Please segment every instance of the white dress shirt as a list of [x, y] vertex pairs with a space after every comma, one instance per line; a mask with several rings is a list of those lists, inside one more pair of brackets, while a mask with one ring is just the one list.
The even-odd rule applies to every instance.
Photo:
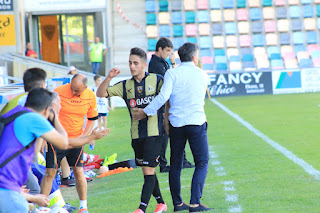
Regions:
[[167, 71], [164, 77], [164, 83], [159, 94], [155, 97], [153, 101], [143, 110], [148, 116], [152, 116], [156, 114], [158, 109], [169, 99], [170, 106], [169, 113], [169, 120], [172, 126], [177, 127], [181, 127], [187, 125], [202, 125], [206, 120], [206, 116], [204, 110], [204, 101], [207, 87], [208, 83], [208, 75], [204, 71], [197, 67], [195, 65], [193, 62], [184, 62], [176, 68], [170, 69]]

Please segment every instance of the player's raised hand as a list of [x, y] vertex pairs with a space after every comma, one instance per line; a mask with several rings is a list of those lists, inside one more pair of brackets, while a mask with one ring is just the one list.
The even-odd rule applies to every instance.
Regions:
[[120, 74], [120, 72], [119, 68], [112, 68], [109, 73], [108, 76], [109, 78], [113, 78]]
[[172, 64], [175, 63], [175, 55], [173, 51], [172, 50], [169, 56], [170, 61]]

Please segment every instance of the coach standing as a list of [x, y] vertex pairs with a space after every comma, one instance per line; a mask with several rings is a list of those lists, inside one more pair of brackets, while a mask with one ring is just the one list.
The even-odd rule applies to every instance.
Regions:
[[[148, 72], [158, 74], [164, 77], [166, 71], [171, 68], [170, 67], [168, 63], [165, 59], [169, 56], [172, 67], [175, 68], [176, 66], [174, 53], [172, 52], [173, 48], [173, 44], [172, 43], [169, 39], [165, 37], [161, 37], [158, 41], [156, 45], [156, 49], [155, 54], [153, 54], [148, 67]], [[162, 136], [162, 144], [160, 156], [159, 160], [160, 164], [160, 171], [161, 173], [165, 172], [169, 172], [170, 166], [167, 166], [167, 160], [165, 156], [168, 143], [168, 135], [164, 132]], [[185, 151], [184, 150], [183, 168], [191, 168], [195, 167], [186, 159]], [[164, 106], [163, 108], [163, 113], [164, 111]]]
[[[200, 202], [208, 168], [209, 155], [208, 148], [206, 116], [204, 110], [204, 102], [208, 78], [207, 74], [197, 67], [199, 55], [199, 49], [196, 44], [186, 43], [177, 50], [182, 63], [179, 67], [167, 71], [164, 78], [164, 83], [158, 96], [144, 109], [136, 109], [136, 113], [132, 117], [138, 121], [146, 116], [151, 116], [156, 114], [158, 109], [168, 100], [170, 105], [169, 113], [170, 129], [169, 133], [170, 141], [171, 155], [170, 160], [169, 183], [175, 211], [189, 210], [189, 212], [197, 212], [208, 211], [211, 209], [204, 206]], [[180, 176], [182, 167], [183, 153], [187, 139], [189, 143], [195, 162], [195, 169], [192, 181], [191, 192], [190, 207], [183, 202], [181, 194], [181, 185]]]
[[[62, 125], [68, 134], [68, 138], [76, 138], [90, 134], [93, 128], [95, 121], [98, 117], [96, 97], [93, 91], [87, 87], [88, 78], [81, 74], [77, 74], [72, 77], [71, 83], [57, 87], [55, 90], [58, 93], [61, 100], [61, 109], [59, 114], [59, 118]], [[49, 146], [46, 161], [46, 174], [43, 179], [41, 185], [41, 192], [46, 195], [50, 194], [53, 179], [54, 179], [58, 168], [62, 159], [66, 157], [70, 166], [72, 166], [76, 181], [76, 187], [80, 200], [79, 213], [88, 213], [87, 206], [87, 184], [83, 168], [83, 147], [75, 148], [67, 150], [60, 150], [55, 147]], [[87, 123], [84, 131], [83, 130], [85, 115], [87, 118]]]

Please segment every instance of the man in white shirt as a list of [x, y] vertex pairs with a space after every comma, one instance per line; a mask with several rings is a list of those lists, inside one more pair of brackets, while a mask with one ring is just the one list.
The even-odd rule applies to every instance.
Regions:
[[[185, 43], [178, 51], [182, 64], [176, 68], [168, 70], [164, 77], [164, 83], [159, 94], [154, 99], [145, 109], [136, 109], [133, 118], [139, 120], [147, 116], [151, 116], [157, 113], [157, 111], [168, 99], [170, 104], [169, 115], [170, 126], [169, 131], [171, 154], [170, 162], [169, 181], [170, 189], [173, 201], [174, 211], [178, 211], [189, 210], [189, 212], [199, 212], [212, 210], [201, 204], [200, 200], [205, 182], [208, 168], [209, 154], [208, 148], [206, 116], [204, 110], [204, 101], [208, 81], [208, 77], [206, 73], [197, 67], [199, 55], [199, 49], [197, 45], [192, 43]], [[192, 181], [191, 192], [190, 207], [183, 202], [181, 194], [181, 184], [180, 177], [182, 166], [183, 152], [188, 139], [195, 161], [195, 169]]]

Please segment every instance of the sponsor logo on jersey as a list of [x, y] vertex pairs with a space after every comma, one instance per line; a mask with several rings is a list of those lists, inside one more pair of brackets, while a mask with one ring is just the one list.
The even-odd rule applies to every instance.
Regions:
[[136, 100], [136, 105], [140, 106], [141, 105], [146, 105], [150, 103], [153, 99], [155, 97], [151, 96], [146, 97], [137, 99]]
[[131, 99], [130, 101], [130, 105], [133, 109], [136, 105], [136, 101], [133, 99]]
[[142, 93], [143, 89], [143, 86], [138, 86], [137, 89], [138, 92], [141, 93]]
[[153, 87], [149, 85], [148, 87], [148, 91], [154, 91], [155, 90], [154, 87]]

